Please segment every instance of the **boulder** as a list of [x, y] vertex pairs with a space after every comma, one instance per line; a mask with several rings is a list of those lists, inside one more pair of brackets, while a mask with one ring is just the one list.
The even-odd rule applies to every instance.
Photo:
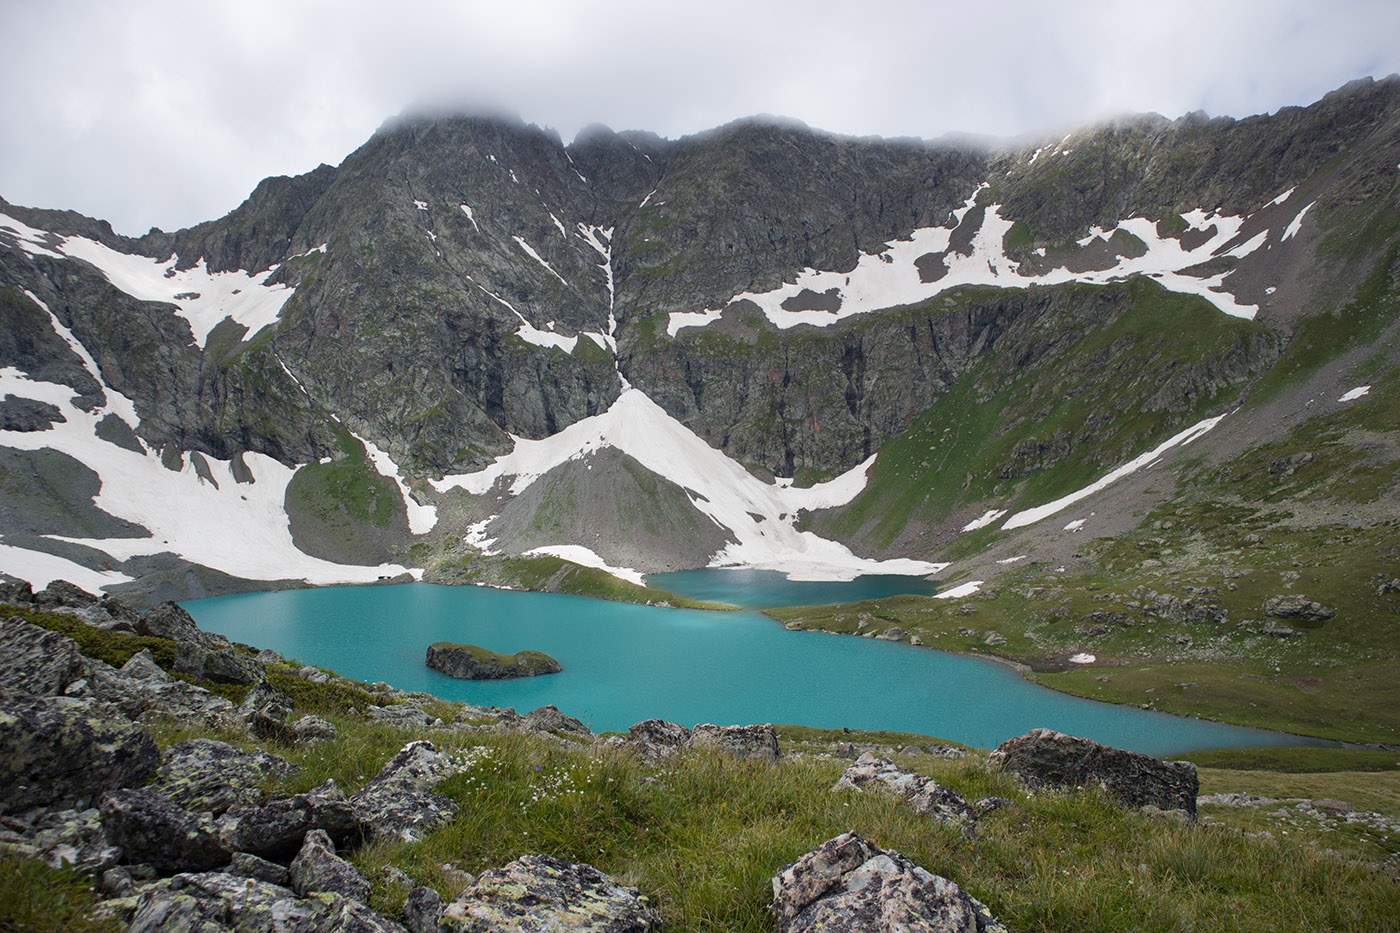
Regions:
[[591, 730], [579, 720], [564, 714], [551, 704], [533, 710], [525, 715], [521, 724], [526, 729], [539, 732], [566, 733], [585, 738], [592, 737]]
[[436, 890], [421, 885], [411, 890], [406, 897], [402, 909], [405, 925], [411, 933], [437, 933], [439, 921], [444, 911], [444, 902]]
[[251, 685], [263, 680], [265, 676], [264, 668], [256, 659], [235, 648], [210, 649], [196, 643], [182, 642], [178, 644], [174, 669], [197, 679], [239, 685]]
[[181, 643], [194, 644], [212, 651], [230, 646], [228, 640], [223, 636], [202, 631], [190, 615], [175, 602], [165, 602], [143, 613], [133, 626], [138, 634], [167, 639]]
[[402, 703], [387, 706], [369, 705], [366, 714], [371, 721], [387, 724], [404, 729], [415, 730], [428, 728], [442, 724], [441, 720], [428, 714], [418, 707], [411, 704]]
[[70, 806], [85, 807], [109, 790], [146, 784], [158, 766], [161, 754], [150, 735], [130, 723], [107, 719], [90, 701], [61, 697], [37, 697], [0, 686], [0, 813], [37, 806]]
[[175, 805], [161, 795], [142, 788], [128, 788], [108, 792], [102, 799], [100, 807], [102, 825], [107, 838], [122, 850], [124, 863], [148, 863], [161, 872], [203, 871], [229, 863], [230, 851], [222, 843], [213, 820], [208, 814], [196, 815]]
[[290, 873], [288, 867], [251, 854], [242, 852], [234, 852], [229, 864], [221, 870], [226, 873], [286, 887], [290, 885]]
[[444, 909], [438, 929], [444, 933], [523, 933], [548, 930], [587, 930], [611, 933], [636, 933], [658, 929], [659, 917], [635, 888], [625, 887], [590, 865], [570, 863], [544, 855], [526, 855], [499, 869], [488, 869]]
[[100, 598], [65, 580], [53, 580], [44, 589], [33, 596], [33, 604], [41, 608], [89, 608], [98, 606]]
[[457, 810], [455, 802], [432, 792], [433, 787], [458, 771], [458, 766], [428, 741], [415, 741], [406, 746], [384, 765], [380, 773], [351, 798], [351, 802], [364, 817], [366, 833], [371, 839], [388, 838], [416, 841], [426, 833], [450, 820]]
[[86, 669], [85, 659], [73, 639], [13, 617], [0, 620], [0, 684], [28, 693], [41, 696], [62, 695], [71, 683], [83, 677]]
[[1334, 611], [1315, 601], [1310, 600], [1306, 595], [1296, 594], [1275, 595], [1266, 600], [1265, 607], [1266, 614], [1272, 617], [1282, 619], [1294, 619], [1308, 621], [1324, 621], [1331, 618], [1335, 615]]
[[38, 859], [51, 867], [72, 866], [90, 874], [99, 874], [117, 865], [122, 850], [110, 844], [103, 831], [99, 811], [94, 807], [81, 811], [69, 810], [37, 809], [6, 818], [0, 829], [0, 850], [9, 855], [21, 855]]
[[1188, 762], [1165, 762], [1144, 754], [1112, 748], [1087, 739], [1071, 736], [1045, 729], [1036, 729], [1024, 735], [1005, 741], [989, 755], [989, 764], [1015, 774], [1032, 786], [1047, 784], [1073, 787], [1098, 785], [1122, 804], [1132, 807], [1150, 806], [1166, 811], [1179, 809], [1194, 817], [1199, 784], [1195, 766]]
[[290, 889], [260, 880], [219, 872], [180, 874], [144, 887], [137, 897], [130, 917], [124, 917], [133, 933], [169, 933], [173, 931], [212, 933], [219, 931], [285, 931], [289, 933], [407, 933], [402, 926], [371, 911], [360, 902], [329, 893], [312, 898], [300, 898]]
[[484, 680], [534, 676], [562, 671], [562, 667], [556, 660], [538, 651], [524, 650], [511, 655], [502, 655], [474, 645], [438, 642], [428, 646], [426, 658], [427, 666], [456, 678]]
[[322, 829], [337, 845], [357, 841], [364, 832], [364, 816], [359, 807], [344, 797], [339, 788], [328, 782], [330, 786], [323, 786], [303, 794], [272, 797], [261, 805], [231, 809], [219, 819], [220, 834], [230, 849], [279, 860], [290, 858], [299, 851], [308, 832]]
[[971, 831], [978, 818], [977, 812], [958, 794], [940, 785], [933, 779], [899, 767], [889, 760], [868, 752], [863, 754], [845, 771], [831, 790], [852, 789], [864, 792], [883, 792], [899, 797], [918, 814]]
[[737, 758], [776, 762], [780, 754], [776, 731], [772, 724], [719, 726], [712, 724], [700, 724], [692, 728], [687, 747], [710, 749], [722, 752]]
[[337, 894], [363, 902], [368, 900], [371, 886], [352, 865], [337, 855], [334, 844], [323, 830], [315, 829], [306, 834], [301, 849], [289, 867], [292, 889], [302, 896], [326, 893]]
[[691, 734], [689, 729], [676, 723], [658, 719], [651, 719], [632, 725], [629, 730], [629, 736], [619, 744], [632, 751], [645, 761], [652, 763], [675, 756], [688, 744]]
[[258, 738], [287, 743], [295, 741], [295, 732], [286, 720], [294, 707], [289, 696], [262, 679], [249, 690], [239, 708], [239, 714], [247, 724], [250, 734]]
[[849, 831], [824, 843], [779, 871], [772, 880], [773, 898], [771, 909], [778, 933], [861, 933], [868, 931], [920, 931], [924, 933], [1006, 933], [1005, 928], [992, 917], [990, 910], [954, 883], [921, 868], [897, 852], [880, 849]]
[[305, 715], [291, 725], [294, 741], [301, 743], [330, 740], [338, 736], [338, 730], [334, 724], [320, 717], [312, 715]]
[[259, 750], [247, 752], [221, 741], [201, 738], [178, 743], [166, 750], [152, 787], [177, 805], [187, 809], [209, 811], [217, 815], [234, 807], [256, 805], [262, 798], [260, 786], [270, 780], [286, 776], [296, 770], [296, 766], [278, 757]]

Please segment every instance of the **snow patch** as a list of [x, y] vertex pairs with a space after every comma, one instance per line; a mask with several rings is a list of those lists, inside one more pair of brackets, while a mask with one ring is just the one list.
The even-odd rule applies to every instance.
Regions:
[[1028, 525], [1050, 516], [1106, 488], [1117, 480], [1153, 463], [1168, 450], [1179, 445], [1185, 446], [1215, 427], [1226, 415], [1220, 415], [1202, 421], [1178, 433], [1153, 449], [1117, 468], [1090, 485], [1044, 505], [1016, 513], [1001, 526], [1004, 531]]
[[644, 577], [640, 572], [627, 568], [619, 568], [610, 565], [589, 548], [578, 545], [551, 545], [537, 548], [524, 552], [524, 556], [555, 556], [584, 566], [602, 570], [611, 575], [640, 586], [645, 586]]
[[568, 233], [562, 221], [550, 210], [549, 214], [553, 222], [559, 231], [561, 237], [568, 243]]
[[[1197, 210], [1182, 215], [1193, 228], [1203, 231], [1215, 227], [1212, 237], [1188, 252], [1177, 238], [1159, 236], [1155, 222], [1141, 217], [1121, 221], [1113, 231], [1095, 228], [1079, 244], [1086, 245], [1122, 229], [1146, 245], [1146, 253], [1137, 257], [1120, 257], [1111, 269], [1075, 273], [1062, 266], [1034, 276], [1004, 254], [1004, 238], [1014, 224], [1000, 215], [1000, 204], [987, 205], [967, 255], [949, 251], [953, 227], [930, 227], [914, 230], [908, 238], [888, 241], [880, 251], [860, 254], [855, 269], [848, 273], [805, 268], [775, 290], [738, 293], [718, 308], [669, 314], [667, 332], [673, 338], [682, 328], [704, 326], [718, 319], [726, 306], [743, 299], [755, 303], [775, 326], [785, 329], [799, 325], [828, 326], [847, 317], [925, 301], [955, 287], [970, 285], [1020, 287], [1078, 282], [1103, 284], [1133, 275], [1148, 275], [1169, 291], [1202, 296], [1225, 314], [1252, 320], [1259, 307], [1243, 304], [1222, 288], [1226, 273], [1203, 278], [1180, 271], [1211, 259], [1235, 238], [1247, 218], [1212, 214]], [[837, 311], [784, 309], [783, 304], [807, 290], [821, 294], [835, 291], [841, 302]], [[923, 282], [916, 261], [927, 254], [940, 254], [946, 270], [935, 282]], [[1239, 259], [1264, 245], [1267, 231], [1229, 252]], [[983, 183], [952, 216], [958, 225], [973, 208]]]
[[972, 595], [979, 591], [984, 581], [977, 580], [968, 582], [936, 594], [933, 598], [945, 599], [960, 598]]
[[474, 212], [472, 208], [466, 204], [460, 204], [459, 207], [472, 223], [477, 232], [480, 232], [480, 228], [474, 216]]
[[106, 403], [100, 411], [113, 413], [133, 429], [140, 424], [133, 401], [126, 396], [110, 388], [106, 383], [95, 360], [71, 331], [59, 321], [47, 305], [30, 291], [25, 289], [24, 294], [49, 315], [52, 328], [70, 347], [80, 359], [88, 373], [97, 381], [106, 398]]
[[276, 321], [294, 289], [284, 284], [261, 284], [279, 265], [257, 272], [238, 271], [211, 273], [202, 257], [192, 269], [176, 270], [177, 255], [163, 262], [144, 256], [122, 253], [93, 240], [77, 236], [62, 238], [56, 252], [43, 244], [44, 234], [0, 213], [0, 227], [16, 235], [20, 248], [33, 255], [79, 259], [94, 265], [115, 288], [139, 300], [171, 303], [190, 325], [196, 345], [202, 349], [210, 331], [227, 317], [247, 328], [249, 337]]
[[1080, 652], [1073, 655], [1067, 660], [1074, 664], [1090, 664], [1096, 662], [1096, 656], [1092, 654]]
[[793, 527], [798, 511], [844, 504], [863, 488], [870, 460], [830, 481], [804, 490], [764, 483], [726, 455], [713, 448], [636, 389], [627, 386], [607, 412], [580, 421], [541, 441], [516, 437], [514, 449], [479, 472], [446, 476], [430, 483], [441, 493], [456, 487], [478, 496], [500, 483], [512, 495], [518, 495], [553, 468], [609, 447], [630, 455], [649, 470], [689, 491], [693, 505], [736, 539], [712, 558], [711, 566], [737, 566], [782, 570], [794, 579], [849, 579], [864, 573], [929, 574], [947, 565], [910, 560], [875, 561], [858, 557], [841, 544]]
[[101, 595], [106, 587], [131, 582], [134, 578], [115, 571], [95, 571], [63, 558], [48, 553], [0, 544], [0, 570], [13, 577], [27, 581], [36, 592], [43, 589], [56, 580], [65, 580], [94, 595]]
[[1022, 560], [1026, 559], [1027, 555], [1019, 555], [1008, 558], [1000, 559], [995, 562], [1000, 565], [1008, 565], [1016, 563]]
[[1085, 526], [1086, 519], [1077, 519], [1071, 521], [1065, 525], [1063, 529], [1064, 531], [1077, 532]]
[[428, 203], [420, 200], [414, 199], [413, 203], [418, 210], [425, 211], [429, 209]]
[[495, 538], [487, 536], [486, 527], [499, 516], [494, 515], [468, 526], [467, 533], [463, 539], [466, 544], [487, 556], [495, 556], [501, 553], [490, 548], [496, 542]]
[[1315, 200], [1306, 206], [1292, 219], [1281, 238], [1281, 240], [1285, 241], [1292, 238], [1300, 231], [1303, 219], [1315, 204]]
[[[156, 451], [135, 452], [102, 440], [95, 435], [96, 425], [108, 411], [85, 412], [73, 405], [70, 387], [32, 381], [11, 368], [0, 370], [0, 389], [56, 404], [66, 420], [39, 432], [0, 432], [0, 444], [20, 451], [48, 448], [67, 454], [96, 472], [102, 483], [93, 503], [108, 514], [146, 527], [150, 535], [139, 538], [56, 538], [101, 550], [117, 560], [165, 552], [242, 578], [261, 580], [298, 579], [317, 585], [369, 582], [404, 573], [406, 568], [392, 563], [373, 567], [342, 565], [308, 556], [294, 546], [284, 505], [287, 485], [296, 470], [261, 454], [246, 453], [242, 456], [254, 482], [238, 483], [230, 462], [204, 455], [214, 482], [207, 482], [187, 457], [178, 472], [166, 469]], [[0, 555], [0, 569], [25, 578], [47, 566], [8, 552]], [[123, 582], [109, 577], [106, 583]]]
[[1351, 389], [1338, 398], [1338, 402], [1350, 402], [1369, 394], [1371, 387], [1369, 384]]
[[993, 509], [986, 512], [981, 516], [967, 523], [961, 530], [963, 533], [976, 530], [989, 525], [996, 521], [997, 519], [1006, 514], [1006, 510], [997, 510]]
[[408, 520], [411, 533], [415, 535], [427, 534], [437, 523], [437, 512], [435, 507], [419, 504], [413, 497], [399, 469], [388, 453], [380, 449], [370, 441], [352, 432], [353, 436], [363, 444], [371, 461], [380, 475], [393, 480], [400, 492], [406, 507]]
[[524, 238], [518, 235], [512, 235], [512, 239], [530, 256], [557, 278], [567, 286], [568, 282], [545, 260], [526, 242]]

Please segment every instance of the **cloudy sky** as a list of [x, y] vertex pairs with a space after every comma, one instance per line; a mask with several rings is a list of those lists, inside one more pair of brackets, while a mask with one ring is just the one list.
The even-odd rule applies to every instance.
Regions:
[[1351, 79], [1400, 72], [1400, 4], [1393, 0], [1055, 0], [829, 2], [822, 0], [664, 2], [660, 0], [457, 0], [239, 0], [221, 3], [88, 0], [0, 1], [9, 90], [1, 97], [0, 196], [18, 204], [72, 209], [110, 220], [119, 231], [136, 234], [155, 224], [169, 230], [221, 215], [237, 205], [262, 177], [338, 163], [389, 117], [411, 107], [504, 108], [569, 138], [587, 123], [651, 130], [673, 138], [759, 112], [795, 117], [815, 127], [848, 134], [935, 138], [953, 132], [1006, 136], [1054, 132], [1124, 111], [1154, 111], [1173, 117], [1198, 109], [1214, 115], [1242, 116], [1310, 102]]

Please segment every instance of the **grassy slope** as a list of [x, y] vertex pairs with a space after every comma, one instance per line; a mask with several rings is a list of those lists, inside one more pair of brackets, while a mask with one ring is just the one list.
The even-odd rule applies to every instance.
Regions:
[[[1272, 339], [1263, 326], [1222, 315], [1201, 298], [1168, 292], [1147, 278], [1136, 278], [1121, 286], [1064, 286], [1064, 293], [1088, 306], [1095, 294], [1122, 292], [1125, 310], [1105, 327], [1092, 330], [1068, 347], [1022, 367], [1012, 349], [984, 358], [905, 431], [882, 446], [867, 488], [850, 506], [814, 522], [814, 529], [847, 540], [857, 536], [877, 548], [887, 547], [912, 523], [937, 525], [959, 507], [989, 499], [1008, 504], [1031, 504], [1053, 499], [1096, 480], [1118, 452], [1139, 451], [1172, 432], [1170, 428], [1202, 419], [1238, 395], [1239, 386], [1217, 392], [1187, 392], [1187, 410], [1165, 410], [1153, 401], [1165, 381], [1176, 378], [1194, 362], [1243, 354], [1253, 342]], [[1052, 445], [1060, 438], [1071, 439], [1072, 449], [1043, 469], [1028, 468], [1026, 477], [1004, 475], [1019, 444], [1041, 442]], [[1037, 323], [1036, 342], [1053, 342], [1055, 338], [1039, 331], [1064, 326], [1048, 318]]]
[[[1042, 792], [1029, 797], [1012, 780], [986, 770], [980, 753], [956, 761], [920, 756], [901, 760], [973, 800], [995, 793], [1014, 802], [980, 822], [977, 841], [914, 815], [890, 798], [829, 791], [845, 762], [811, 754], [838, 741], [897, 742], [924, 737], [783, 730], [783, 747], [809, 753], [774, 767], [696, 753], [655, 769], [613, 750], [569, 749], [543, 737], [456, 730], [432, 731], [431, 740], [469, 766], [438, 789], [461, 807], [456, 820], [417, 843], [378, 843], [349, 854], [374, 887], [370, 905], [394, 917], [409, 887], [380, 871], [392, 865], [450, 898], [461, 886], [459, 871], [477, 872], [531, 852], [590, 863], [641, 889], [673, 931], [769, 931], [769, 879], [779, 868], [826, 838], [851, 829], [965, 886], [1013, 930], [1118, 931], [1238, 928], [1290, 930], [1382, 928], [1400, 907], [1400, 889], [1379, 874], [1386, 847], [1363, 839], [1296, 830], [1291, 836], [1251, 837], [1234, 825], [1259, 816], [1226, 812], [1197, 827], [1120, 810], [1096, 792]], [[422, 735], [364, 721], [355, 714], [373, 694], [348, 681], [316, 684], [274, 671], [277, 684], [295, 688], [296, 715], [313, 712], [333, 719], [341, 735], [328, 743], [291, 749], [226, 732], [212, 736], [247, 747], [259, 745], [296, 763], [301, 768], [269, 791], [300, 791], [332, 777], [350, 792], [359, 787], [405, 742]], [[0, 929], [104, 929], [80, 919], [92, 900], [83, 879], [20, 860], [0, 861]], [[155, 731], [163, 746], [201, 733], [172, 723]], [[427, 711], [462, 723], [468, 711], [440, 701], [426, 701]]]

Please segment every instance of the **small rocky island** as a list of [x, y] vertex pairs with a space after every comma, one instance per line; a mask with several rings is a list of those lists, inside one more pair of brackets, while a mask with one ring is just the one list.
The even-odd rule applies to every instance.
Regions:
[[438, 642], [428, 646], [426, 665], [450, 676], [463, 679], [488, 680], [532, 676], [559, 672], [563, 668], [555, 659], [539, 651], [526, 650], [510, 655], [503, 655], [475, 645]]

